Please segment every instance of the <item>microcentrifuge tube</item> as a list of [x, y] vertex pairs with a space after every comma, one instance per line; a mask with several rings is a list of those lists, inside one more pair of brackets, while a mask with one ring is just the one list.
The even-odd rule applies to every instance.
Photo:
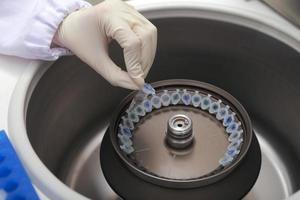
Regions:
[[164, 90], [164, 92], [161, 96], [161, 101], [163, 106], [169, 106], [170, 102], [171, 102], [171, 98], [170, 95], [169, 95], [167, 90]]
[[177, 105], [180, 101], [181, 97], [179, 91], [179, 89], [176, 90], [176, 91], [171, 94], [171, 102], [173, 105]]
[[201, 101], [201, 96], [200, 96], [198, 91], [195, 91], [195, 93], [192, 97], [192, 103], [194, 107], [198, 107], [200, 105]]
[[144, 100], [142, 104], [144, 108], [147, 113], [151, 112], [153, 108], [152, 109], [152, 105], [151, 101], [146, 99], [147, 100]]
[[242, 136], [243, 130], [239, 130], [237, 131], [233, 131], [235, 132], [231, 133], [228, 139], [230, 142], [234, 142], [235, 141], [240, 140], [240, 139]]
[[237, 129], [238, 131], [238, 129], [241, 124], [241, 122], [234, 122], [234, 121], [230, 123], [226, 129], [226, 132], [230, 134], [236, 131]]
[[138, 116], [145, 116], [146, 114], [146, 112], [143, 106], [142, 105], [138, 105], [137, 107], [136, 105], [135, 112]]
[[150, 95], [148, 94], [155, 95], [156, 93], [155, 89], [150, 85], [151, 84], [145, 83], [143, 89], [142, 90], [144, 93]]
[[213, 102], [210, 106], [209, 111], [210, 114], [214, 114], [218, 112], [221, 106], [221, 102], [223, 101], [219, 100], [217, 102]]
[[132, 137], [132, 133], [130, 129], [127, 127], [121, 124], [119, 124], [120, 133], [123, 135], [125, 135], [129, 137]]
[[161, 100], [159, 96], [154, 95], [151, 99], [151, 102], [154, 108], [155, 107], [157, 109], [159, 109], [162, 105], [162, 104]]
[[134, 148], [132, 146], [128, 146], [123, 144], [124, 145], [120, 145], [120, 148], [124, 153], [129, 154], [133, 153], [134, 152]]
[[231, 108], [227, 105], [224, 107], [219, 109], [219, 111], [217, 113], [216, 117], [218, 120], [222, 120], [226, 117], [224, 116], [227, 116], [229, 108]]
[[201, 109], [204, 110], [208, 109], [210, 107], [211, 103], [211, 96], [209, 93], [207, 96], [202, 99], [201, 104]]
[[237, 114], [235, 113], [231, 113], [233, 114], [229, 114], [224, 117], [223, 121], [223, 125], [224, 127], [228, 127], [233, 121], [234, 123], [234, 116]]
[[223, 166], [224, 167], [228, 165], [233, 161], [233, 157], [226, 154], [225, 155], [225, 156], [219, 160], [219, 164]]
[[182, 90], [184, 91], [181, 98], [182, 102], [186, 105], [189, 105], [191, 102], [191, 95], [186, 89]]

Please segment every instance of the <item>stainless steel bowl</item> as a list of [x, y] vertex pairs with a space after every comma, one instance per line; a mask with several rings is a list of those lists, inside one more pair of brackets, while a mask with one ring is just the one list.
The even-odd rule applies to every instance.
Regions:
[[[258, 137], [262, 150], [262, 169], [256, 185], [244, 199], [283, 199], [300, 189], [299, 165], [300, 161], [300, 125], [299, 121], [300, 105], [300, 84], [299, 73], [300, 53], [290, 46], [296, 47], [295, 38], [286, 34], [273, 26], [265, 24], [253, 18], [242, 17], [242, 12], [237, 16], [232, 13], [197, 7], [197, 3], [182, 3], [187, 6], [178, 7], [167, 4], [163, 5], [158, 3], [160, 7], [147, 7], [140, 6], [141, 11], [151, 19], [158, 28], [158, 49], [156, 59], [147, 78], [148, 82], [178, 78], [192, 79], [210, 83], [219, 87], [229, 92], [241, 102], [250, 115], [253, 122], [254, 131]], [[11, 121], [9, 127], [14, 142], [19, 153], [38, 188], [53, 199], [75, 199], [87, 197], [94, 199], [119, 199], [118, 195], [109, 187], [103, 176], [99, 161], [99, 147], [112, 112], [129, 91], [111, 86], [89, 67], [75, 57], [64, 57], [53, 64], [39, 80], [40, 75], [33, 81], [26, 79], [26, 90], [15, 94], [10, 110]], [[123, 63], [122, 52], [115, 44], [111, 49], [111, 54], [118, 65]], [[68, 190], [62, 183], [78, 193]], [[35, 152], [38, 157], [30, 158]], [[59, 178], [61, 182], [55, 179], [52, 174]], [[249, 16], [246, 9], [243, 14]]]

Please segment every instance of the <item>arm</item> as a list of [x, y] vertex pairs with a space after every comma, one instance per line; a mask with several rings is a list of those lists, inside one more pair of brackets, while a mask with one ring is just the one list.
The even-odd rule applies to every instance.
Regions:
[[51, 60], [55, 60], [62, 55], [71, 54], [66, 48], [50, 48], [53, 37], [59, 25], [67, 15], [79, 9], [91, 6], [87, 2], [80, 0], [30, 0], [26, 1], [18, 0], [1, 0], [0, 5], [0, 54], [16, 56], [31, 59]]
[[[148, 73], [154, 59], [156, 49], [157, 31], [155, 27], [145, 18], [130, 6], [119, 0], [108, 0], [95, 6], [91, 6], [84, 1], [78, 0], [33, 0], [27, 1], [28, 5], [24, 6], [20, 0], [11, 1], [5, 0], [1, 4], [5, 5], [6, 9], [0, 6], [0, 29], [6, 30], [0, 34], [0, 53], [34, 59], [53, 60], [57, 59], [59, 56], [73, 53], [89, 65], [113, 85], [131, 89], [138, 89], [142, 87], [144, 83], [144, 79]], [[112, 39], [116, 40], [124, 50], [124, 55], [127, 72], [122, 70], [110, 59], [107, 51], [109, 43]], [[12, 22], [15, 26], [11, 26]]]

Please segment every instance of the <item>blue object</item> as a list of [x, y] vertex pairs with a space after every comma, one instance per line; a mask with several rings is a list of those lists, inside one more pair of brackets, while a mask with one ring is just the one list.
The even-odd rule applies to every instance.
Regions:
[[213, 102], [210, 107], [209, 109], [209, 113], [212, 114], [218, 113], [219, 110], [221, 106], [221, 102], [223, 101], [219, 100], [217, 102]]
[[137, 115], [142, 117], [146, 115], [146, 112], [144, 108], [142, 107], [144, 106], [139, 105], [135, 108], [135, 112]]
[[128, 117], [131, 121], [136, 123], [139, 122], [139, 118], [137, 114], [133, 111], [129, 112], [128, 113]]
[[19, 159], [14, 149], [4, 131], [0, 131], [0, 189], [1, 193], [5, 195], [5, 200], [40, 200], [35, 190], [32, 185], [30, 180]]
[[123, 122], [123, 125], [127, 127], [131, 130], [135, 129], [134, 128], [134, 125], [132, 121], [127, 118], [123, 116], [122, 118]]
[[194, 107], [198, 107], [200, 105], [201, 101], [201, 96], [200, 96], [198, 91], [196, 91], [194, 95], [192, 97], [192, 103]]
[[163, 106], [169, 106], [170, 102], [171, 104], [171, 99], [170, 95], [169, 95], [167, 90], [164, 90], [164, 92], [161, 96], [161, 99]]
[[201, 106], [200, 106], [202, 110], [206, 110], [209, 109], [209, 108], [211, 104], [211, 98], [210, 100], [211, 96], [211, 95], [208, 94], [207, 96], [202, 99]]
[[179, 89], [177, 89], [176, 92], [172, 93], [171, 96], [171, 103], [174, 105], [178, 104], [180, 101], [181, 97], [179, 93]]
[[118, 134], [119, 140], [120, 138], [121, 143], [127, 146], [132, 146], [133, 145], [132, 141], [129, 136], [126, 135]]
[[128, 127], [124, 126], [121, 124], [119, 126], [120, 132], [121, 134], [126, 135], [131, 138], [132, 137], [132, 133], [130, 129]]
[[134, 148], [132, 146], [128, 146], [123, 144], [124, 145], [120, 145], [120, 149], [124, 152], [129, 155], [130, 154], [134, 152]]
[[151, 102], [154, 108], [159, 109], [162, 105], [161, 98], [158, 96], [154, 95], [151, 100]]
[[232, 163], [232, 162], [234, 158], [233, 157], [228, 155], [229, 154], [225, 154], [225, 156], [219, 160], [219, 164], [223, 166], [224, 167]]
[[187, 91], [185, 88], [183, 95], [182, 96], [182, 101], [185, 105], [189, 105], [191, 102], [191, 98], [192, 100], [191, 94], [188, 92]]
[[145, 82], [143, 89], [142, 90], [144, 93], [150, 95], [148, 94], [155, 95], [156, 91], [155, 90], [150, 84], [146, 83]]
[[232, 113], [232, 114], [225, 116], [223, 120], [223, 126], [227, 127], [234, 121], [234, 117], [235, 113]]
[[145, 98], [149, 95], [155, 95], [155, 89], [150, 85], [151, 84], [145, 83], [142, 89], [143, 90], [138, 91], [136, 95], [134, 97], [130, 105], [129, 104], [129, 108], [128, 110], [130, 111], [136, 106], [134, 105], [141, 104]]
[[151, 101], [147, 100], [146, 99], [143, 103], [144, 108], [146, 112], [151, 112], [152, 110], [152, 105]]

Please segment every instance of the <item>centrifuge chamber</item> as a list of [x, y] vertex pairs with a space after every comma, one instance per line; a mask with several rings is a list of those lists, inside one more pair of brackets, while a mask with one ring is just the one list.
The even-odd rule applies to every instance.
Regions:
[[[262, 151], [262, 167], [256, 184], [244, 199], [250, 200], [259, 199], [285, 199], [300, 189], [300, 174], [299, 170], [300, 158], [300, 126], [299, 122], [300, 104], [300, 84], [299, 73], [300, 53], [295, 49], [296, 43], [286, 44], [293, 40], [277, 31], [268, 32], [269, 26], [247, 20], [238, 22], [238, 17], [226, 12], [215, 13], [209, 9], [200, 9], [189, 4], [180, 7], [164, 6], [147, 9], [140, 4], [141, 11], [158, 27], [158, 46], [155, 61], [147, 78], [147, 82], [152, 82], [168, 79], [191, 79], [209, 83], [223, 89], [235, 97], [245, 108], [249, 114]], [[100, 145], [112, 114], [123, 98], [127, 95], [130, 91], [111, 86], [100, 76], [75, 56], [61, 58], [51, 66], [36, 70], [34, 79], [22, 78], [29, 86], [21, 93], [16, 93], [10, 107], [10, 120], [9, 127], [18, 152], [38, 188], [51, 199], [85, 198], [98, 199], [119, 199], [118, 195], [107, 183], [103, 175], [99, 160]], [[110, 50], [112, 56], [116, 63], [123, 65], [122, 50], [114, 43]], [[22, 132], [17, 138], [14, 133]], [[120, 181], [127, 182], [122, 177]], [[34, 157], [33, 161], [29, 155]]]

